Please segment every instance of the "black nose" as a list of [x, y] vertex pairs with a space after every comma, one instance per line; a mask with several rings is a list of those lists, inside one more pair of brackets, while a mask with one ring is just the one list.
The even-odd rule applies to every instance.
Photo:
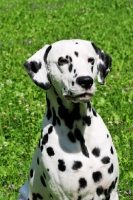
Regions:
[[87, 89], [91, 88], [91, 87], [93, 83], [93, 79], [89, 76], [81, 76], [76, 79], [76, 83], [82, 87], [83, 88]]

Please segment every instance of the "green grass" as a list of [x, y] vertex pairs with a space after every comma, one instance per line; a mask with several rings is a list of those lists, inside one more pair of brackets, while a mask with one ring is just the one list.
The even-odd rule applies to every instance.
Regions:
[[45, 44], [49, 44], [62, 39], [79, 38], [93, 41], [101, 48], [110, 54], [113, 60], [112, 70], [106, 79], [105, 87], [97, 84], [98, 90], [95, 96], [92, 100], [93, 105], [102, 117], [107, 125], [110, 131], [119, 156], [120, 170], [120, 176], [119, 187], [120, 199], [125, 200], [129, 200], [133, 199], [133, 63], [133, 7], [133, 0], [114, 0], [110, 1], [104, 0], [72, 0], [48, 0], [44, 1], [38, 0], [34, 1], [28, 0], [1, 0], [0, 3], [0, 106], [0, 192], [0, 200], [13, 200], [17, 198], [19, 189], [26, 179], [32, 156], [40, 134], [41, 124], [44, 114], [46, 105], [45, 98], [45, 91], [35, 86], [27, 74], [23, 66], [24, 61]]

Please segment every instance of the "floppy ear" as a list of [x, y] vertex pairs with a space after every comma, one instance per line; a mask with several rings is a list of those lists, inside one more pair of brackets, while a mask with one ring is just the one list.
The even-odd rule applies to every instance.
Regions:
[[97, 47], [93, 42], [92, 45], [96, 52], [99, 56], [97, 70], [98, 68], [98, 75], [97, 73], [98, 81], [100, 84], [104, 84], [104, 80], [110, 70], [111, 66], [111, 64], [112, 60], [110, 56], [102, 50]]
[[45, 45], [43, 48], [38, 51], [25, 62], [24, 65], [30, 77], [31, 77], [35, 84], [46, 90], [50, 88], [51, 86], [50, 82], [49, 77], [47, 66], [47, 56], [49, 52], [52, 47], [51, 45]]

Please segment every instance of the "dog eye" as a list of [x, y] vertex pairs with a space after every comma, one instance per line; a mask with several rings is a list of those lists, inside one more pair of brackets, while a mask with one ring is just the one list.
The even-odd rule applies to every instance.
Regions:
[[69, 63], [68, 60], [62, 57], [61, 56], [58, 60], [58, 64], [60, 65], [64, 65]]
[[89, 59], [88, 57], [88, 62], [92, 64], [94, 64], [94, 59], [95, 58], [91, 57]]

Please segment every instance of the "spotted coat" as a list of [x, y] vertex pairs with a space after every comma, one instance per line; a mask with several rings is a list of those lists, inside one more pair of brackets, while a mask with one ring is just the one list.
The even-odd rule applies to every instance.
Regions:
[[94, 81], [97, 75], [99, 84], [104, 84], [104, 79], [110, 70], [111, 64], [111, 60], [110, 56], [100, 49], [92, 42], [77, 39], [75, 40], [65, 40], [57, 42], [51, 45], [46, 45], [24, 63], [28, 73], [35, 83], [37, 85], [46, 90], [46, 95], [47, 107], [44, 119], [42, 125], [41, 135], [31, 163], [28, 179], [20, 190], [20, 195], [17, 200], [87, 200], [118, 200], [117, 188], [119, 175], [118, 161], [116, 151], [112, 141], [110, 133], [101, 118], [91, 105], [90, 98], [95, 94], [95, 85]]

